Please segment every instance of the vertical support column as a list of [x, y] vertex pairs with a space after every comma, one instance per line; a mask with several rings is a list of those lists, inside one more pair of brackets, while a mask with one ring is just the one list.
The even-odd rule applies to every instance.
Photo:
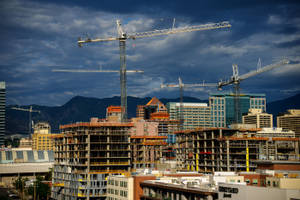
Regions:
[[268, 140], [266, 140], [266, 155], [268, 161], [269, 159], [269, 151]]
[[246, 171], [249, 172], [249, 147], [248, 140], [246, 140]]
[[229, 152], [229, 140], [226, 140], [226, 146], [227, 160], [227, 171], [230, 171], [230, 165]]
[[[203, 132], [204, 136], [204, 152], [207, 152], [207, 132], [205, 131]], [[207, 158], [205, 157], [205, 153], [204, 156], [204, 167], [205, 173], [207, 170]]]
[[[218, 167], [219, 167], [218, 171], [224, 171], [222, 170], [223, 160], [223, 142], [220, 142], [220, 140], [218, 141], [219, 145], [219, 156]], [[219, 129], [219, 137], [221, 140], [222, 136], [222, 129]]]
[[90, 134], [88, 130], [86, 130], [87, 137], [88, 149], [88, 154], [87, 158], [88, 156], [87, 163], [88, 161], [87, 166], [87, 200], [91, 199], [90, 198], [90, 189], [91, 185], [90, 174], [90, 151], [91, 153], [90, 148]]
[[275, 150], [274, 155], [275, 153], [274, 157], [276, 157], [273, 159], [278, 160], [277, 147], [277, 141], [273, 141], [274, 143], [274, 152]]
[[212, 144], [211, 149], [211, 154], [212, 152], [211, 156], [212, 155], [211, 161], [212, 165], [212, 170], [213, 172], [216, 171], [216, 165], [218, 165], [214, 162], [216, 161], [215, 158], [215, 150], [214, 145], [215, 147], [214, 142], [215, 135], [213, 130], [210, 132], [212, 133], [211, 136], [211, 146]]
[[295, 149], [295, 155], [296, 155], [295, 159], [298, 160], [299, 158], [299, 139], [298, 141], [294, 141]]

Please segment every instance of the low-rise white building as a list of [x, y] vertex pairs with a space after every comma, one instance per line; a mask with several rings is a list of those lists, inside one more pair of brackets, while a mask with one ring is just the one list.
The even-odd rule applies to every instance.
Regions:
[[117, 175], [115, 176], [108, 176], [107, 183], [107, 200], [116, 200], [114, 199], [123, 200], [133, 200], [134, 196], [133, 191], [134, 184], [133, 186], [133, 177], [127, 177], [123, 175]]

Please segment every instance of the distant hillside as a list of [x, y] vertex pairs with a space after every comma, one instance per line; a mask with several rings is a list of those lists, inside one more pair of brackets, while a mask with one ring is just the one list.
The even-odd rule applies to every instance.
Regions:
[[275, 119], [276, 117], [279, 113], [283, 113], [284, 112], [288, 109], [300, 109], [300, 94], [297, 94], [297, 95], [281, 100], [276, 101], [268, 103], [267, 104], [267, 112], [273, 115]]
[[[32, 105], [34, 110], [41, 110], [40, 114], [36, 113], [32, 113], [32, 118], [34, 122], [43, 121], [49, 122], [52, 128], [52, 132], [59, 132], [59, 125], [83, 121], [89, 121], [91, 117], [105, 118], [106, 112], [106, 108], [111, 105], [120, 105], [120, 97], [104, 98], [102, 99], [78, 96], [74, 97], [65, 104], [61, 106], [53, 107], [34, 105]], [[10, 109], [11, 105], [6, 108], [6, 134], [11, 134], [20, 133], [24, 134], [28, 133], [29, 113]], [[300, 109], [300, 94], [281, 100], [273, 102], [267, 104], [267, 112], [273, 114], [275, 120], [278, 113], [284, 112], [288, 109]], [[150, 97], [142, 98], [128, 96], [128, 117], [131, 118], [136, 116], [136, 105], [144, 105], [152, 99]], [[191, 97], [184, 97], [184, 102], [209, 102], [207, 101]], [[168, 102], [180, 102], [179, 98], [173, 99], [162, 98], [160, 101], [165, 104]], [[29, 106], [20, 106], [23, 108], [29, 108]]]
[[[49, 122], [52, 128], [52, 132], [59, 132], [59, 125], [64, 124], [72, 123], [82, 121], [89, 121], [91, 117], [105, 118], [106, 112], [106, 108], [111, 105], [120, 105], [120, 97], [104, 98], [103, 99], [83, 97], [81, 96], [74, 97], [65, 104], [61, 106], [53, 107], [34, 105], [32, 105], [34, 110], [39, 110], [42, 112], [40, 114], [36, 113], [32, 113], [32, 118], [34, 122], [43, 121]], [[28, 133], [29, 121], [29, 114], [30, 113], [11, 109], [9, 108], [14, 106], [13, 105], [7, 106], [6, 113], [6, 134], [10, 134], [21, 133], [25, 134]], [[144, 105], [152, 99], [150, 97], [142, 98], [133, 97], [129, 96], [127, 102], [128, 100], [128, 117], [131, 118], [136, 116], [136, 109], [137, 105]], [[184, 102], [206, 102], [196, 98], [190, 97], [184, 97]], [[165, 104], [168, 102], [178, 102], [180, 98], [174, 99], [168, 99], [164, 98], [160, 100]], [[23, 108], [29, 108], [29, 106], [20, 106]]]

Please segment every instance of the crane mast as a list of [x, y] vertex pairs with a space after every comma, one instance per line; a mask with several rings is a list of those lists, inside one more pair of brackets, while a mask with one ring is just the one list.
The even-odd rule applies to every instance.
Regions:
[[29, 112], [29, 122], [28, 127], [29, 125], [28, 131], [29, 137], [31, 137], [32, 125], [32, 114], [30, 113], [35, 112], [40, 113], [40, 111], [38, 110], [34, 110], [33, 111], [32, 106], [30, 106], [29, 109], [22, 108], [16, 107], [11, 107], [11, 109], [16, 110], [22, 111]]
[[179, 128], [181, 130], [183, 130], [184, 122], [183, 103], [183, 94], [184, 88], [199, 87], [217, 87], [218, 85], [214, 83], [205, 83], [203, 80], [203, 83], [199, 84], [185, 84], [183, 83], [181, 78], [179, 76], [178, 80], [178, 84], [161, 84], [161, 88], [168, 88], [166, 87], [173, 88], [179, 88], [180, 94], [180, 98], [179, 115], [179, 119], [180, 123]]
[[135, 33], [128, 33], [130, 34], [125, 33], [122, 27], [120, 20], [116, 20], [117, 27], [118, 37], [104, 38], [105, 39], [100, 38], [92, 39], [88, 38], [84, 40], [79, 37], [78, 44], [80, 48], [85, 43], [97, 42], [114, 41], [119, 41], [120, 57], [120, 77], [121, 99], [121, 120], [126, 122], [127, 118], [127, 91], [126, 84], [127, 80], [126, 73], [126, 39], [133, 39], [150, 37], [157, 36], [173, 34], [188, 32], [208, 30], [223, 28], [230, 28], [231, 26], [229, 22], [211, 23], [202, 25], [190, 26], [178, 28], [174, 28], [174, 24], [172, 28], [168, 29], [157, 30], [145, 32]]
[[[287, 64], [288, 64], [290, 60], [284, 59], [280, 61], [263, 67], [257, 67], [257, 69], [249, 72], [240, 76], [239, 75], [238, 69], [238, 65], [234, 64], [232, 65], [233, 73], [233, 74], [229, 80], [225, 81], [220, 81], [218, 84], [218, 88], [220, 89], [225, 86], [230, 85], [234, 85], [234, 121], [235, 123], [239, 123], [241, 117], [240, 102], [240, 98], [239, 100], [240, 94], [240, 82], [246, 79], [251, 77], [262, 73]], [[260, 59], [259, 58], [259, 63], [261, 63]]]

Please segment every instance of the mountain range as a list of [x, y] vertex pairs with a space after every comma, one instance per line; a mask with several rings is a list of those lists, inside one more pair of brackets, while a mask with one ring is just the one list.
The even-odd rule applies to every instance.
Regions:
[[[31, 105], [33, 110], [38, 110], [41, 112], [39, 113], [32, 112], [32, 119], [34, 122], [45, 121], [50, 123], [53, 133], [59, 133], [59, 125], [83, 121], [89, 121], [91, 117], [105, 118], [106, 112], [106, 108], [111, 105], [120, 105], [120, 97], [103, 98], [103, 99], [75, 96], [62, 106], [54, 106], [54, 107], [35, 105]], [[17, 134], [15, 133], [23, 134], [27, 134], [29, 129], [29, 112], [20, 111], [11, 109], [11, 107], [17, 107], [14, 105], [10, 105], [6, 107], [6, 135]], [[274, 115], [274, 119], [280, 113], [284, 112], [288, 109], [300, 109], [300, 93], [297, 95], [277, 101], [271, 102], [267, 104], [267, 112]], [[151, 100], [151, 97], [140, 98], [128, 96], [128, 118], [135, 117], [137, 105], [144, 105]], [[184, 97], [184, 102], [203, 102], [208, 103], [208, 100], [202, 100], [192, 97]], [[165, 104], [168, 102], [180, 102], [179, 98], [173, 99], [163, 98], [159, 100]], [[26, 106], [22, 106], [20, 107], [29, 109], [30, 105]]]

